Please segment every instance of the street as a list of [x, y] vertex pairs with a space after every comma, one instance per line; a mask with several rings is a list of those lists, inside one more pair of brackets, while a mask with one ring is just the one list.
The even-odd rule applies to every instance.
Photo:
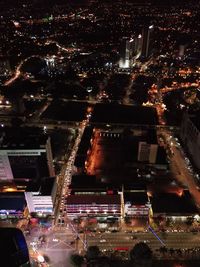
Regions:
[[177, 143], [176, 139], [174, 138], [173, 133], [163, 129], [162, 133], [165, 137], [167, 143], [166, 144], [170, 147], [172, 154], [170, 159], [170, 163], [171, 169], [174, 175], [175, 180], [176, 180], [181, 184], [185, 186], [190, 192], [194, 199], [194, 200], [198, 207], [200, 207], [200, 192], [198, 191], [197, 184], [195, 180], [194, 175], [187, 167], [187, 163], [186, 163], [182, 149]]
[[200, 233], [180, 232], [156, 233], [158, 237], [159, 237], [161, 241], [149, 231], [149, 232], [134, 233], [130, 233], [120, 232], [114, 233], [96, 234], [92, 233], [87, 235], [87, 243], [89, 247], [95, 245], [99, 246], [101, 250], [107, 249], [111, 249], [122, 248], [122, 250], [126, 248], [131, 249], [136, 243], [141, 242], [146, 242], [150, 248], [154, 251], [158, 249], [164, 245], [169, 249], [171, 248], [176, 249], [182, 249], [200, 247]]
[[39, 226], [37, 226], [30, 230], [30, 234], [25, 234], [26, 240], [29, 248], [29, 252], [32, 259], [37, 258], [39, 254], [47, 259], [47, 266], [56, 267], [66, 267], [67, 262], [69, 267], [69, 258], [72, 253], [76, 250], [76, 234], [72, 232], [70, 227], [60, 227], [46, 228]]

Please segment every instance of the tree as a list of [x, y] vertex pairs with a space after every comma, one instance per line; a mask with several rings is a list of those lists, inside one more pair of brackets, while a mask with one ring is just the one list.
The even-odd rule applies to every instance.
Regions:
[[84, 257], [78, 254], [72, 254], [70, 257], [70, 261], [73, 266], [77, 267], [81, 267], [84, 262]]
[[165, 224], [166, 227], [168, 227], [172, 226], [172, 219], [171, 218], [167, 218]]
[[152, 266], [152, 252], [148, 245], [146, 243], [140, 242], [136, 244], [130, 252], [130, 258], [133, 263], [134, 267], [148, 267]]
[[163, 254], [167, 253], [168, 250], [167, 249], [165, 246], [161, 246], [163, 247], [160, 247], [159, 251], [161, 251], [159, 252]]
[[173, 255], [175, 251], [174, 252], [174, 248], [170, 248], [169, 250], [171, 257]]
[[86, 253], [86, 257], [88, 261], [98, 258], [100, 254], [100, 251], [98, 246], [89, 246]]
[[191, 226], [193, 224], [194, 218], [190, 217], [187, 217], [186, 221], [186, 225]]
[[108, 267], [112, 266], [110, 264], [110, 259], [108, 257], [104, 256], [100, 257], [97, 257], [99, 258], [93, 260], [88, 263], [88, 267]]
[[21, 70], [23, 72], [27, 72], [35, 75], [36, 74], [37, 74], [43, 69], [47, 67], [47, 65], [44, 59], [41, 58], [36, 56], [34, 56], [25, 61], [21, 67], [20, 71]]

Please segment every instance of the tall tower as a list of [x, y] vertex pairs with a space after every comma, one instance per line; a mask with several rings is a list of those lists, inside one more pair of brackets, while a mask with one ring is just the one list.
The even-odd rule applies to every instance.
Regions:
[[150, 37], [153, 30], [153, 25], [149, 26], [145, 26], [143, 29], [142, 34], [142, 47], [141, 56], [145, 58], [147, 58], [149, 55], [149, 51]]
[[135, 42], [134, 51], [136, 58], [140, 57], [141, 56], [142, 48], [142, 35], [140, 34], [136, 37], [135, 38]]
[[119, 67], [122, 68], [130, 68], [131, 64], [131, 60], [133, 55], [133, 49], [134, 39], [130, 38], [124, 38], [122, 44], [121, 54], [119, 63]]
[[185, 54], [186, 45], [181, 44], [180, 46], [179, 44], [179, 55], [178, 53], [179, 57], [179, 58], [183, 58]]

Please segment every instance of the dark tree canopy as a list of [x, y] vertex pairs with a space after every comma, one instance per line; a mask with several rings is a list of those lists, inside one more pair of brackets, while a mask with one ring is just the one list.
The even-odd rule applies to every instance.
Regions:
[[87, 260], [98, 258], [100, 254], [100, 251], [98, 246], [89, 246], [87, 250], [86, 255]]
[[83, 265], [84, 260], [83, 256], [76, 254], [72, 254], [70, 258], [70, 261], [73, 266], [77, 267], [81, 267], [82, 263]]
[[22, 65], [21, 70], [21, 71], [26, 72], [33, 74], [37, 74], [43, 69], [47, 67], [46, 63], [42, 58], [38, 57], [32, 57], [29, 59]]
[[136, 244], [130, 252], [130, 258], [134, 265], [132, 266], [139, 267], [150, 267], [152, 263], [152, 252], [148, 245], [147, 244], [143, 242], [140, 242]]

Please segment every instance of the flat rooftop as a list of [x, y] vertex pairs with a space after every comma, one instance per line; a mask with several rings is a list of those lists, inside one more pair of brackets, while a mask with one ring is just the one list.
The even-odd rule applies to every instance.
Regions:
[[41, 129], [42, 128], [30, 127], [19, 127], [15, 128], [11, 127], [3, 127], [5, 128], [0, 128], [0, 149], [33, 149], [44, 148], [48, 137], [48, 135], [45, 135]]
[[[115, 182], [116, 185], [120, 183], [123, 184], [127, 184], [136, 183], [143, 180], [143, 178], [146, 179], [144, 175], [145, 173], [145, 162], [138, 162], [138, 152], [139, 142], [143, 141], [147, 141], [149, 138], [148, 133], [153, 136], [151, 141], [155, 141], [155, 134], [153, 129], [149, 131], [146, 129], [132, 129], [135, 127], [130, 127], [129, 131], [120, 132], [113, 132], [114, 129], [109, 129], [109, 126], [107, 130], [99, 128], [95, 128], [92, 145], [92, 154], [88, 154], [87, 160], [86, 171], [88, 174], [92, 174], [98, 177], [104, 177], [107, 182]], [[139, 176], [138, 169], [144, 170], [143, 177]], [[165, 161], [166, 165], [168, 163]]]
[[23, 211], [26, 205], [26, 201], [25, 198], [24, 193], [0, 193], [0, 210], [16, 210]]
[[55, 179], [55, 177], [44, 177], [39, 181], [30, 181], [28, 185], [27, 184], [26, 192], [35, 192], [39, 191], [42, 196], [48, 195], [51, 195], [52, 190], [54, 185]]
[[178, 214], [182, 215], [187, 214], [197, 214], [198, 212], [197, 207], [196, 207], [190, 194], [188, 191], [183, 191], [183, 194], [181, 195], [174, 193], [161, 193], [153, 195], [152, 200], [151, 198], [152, 208], [154, 213], [159, 213]]
[[94, 186], [96, 183], [96, 176], [94, 175], [89, 175], [83, 174], [81, 175], [76, 175], [72, 176], [71, 184], [72, 188], [73, 186], [78, 187], [76, 186], [80, 187], [85, 186], [83, 187], [88, 186]]
[[72, 204], [76, 205], [81, 204], [90, 204], [92, 205], [93, 203], [101, 205], [102, 204], [110, 204], [119, 205], [121, 204], [121, 200], [120, 195], [69, 195], [66, 200], [66, 203], [67, 205]]
[[147, 192], [124, 192], [124, 199], [125, 203], [130, 202], [131, 204], [138, 205], [145, 205], [148, 201], [148, 199]]
[[72, 176], [72, 180], [71, 182], [70, 189], [74, 192], [84, 191], [85, 192], [89, 191], [100, 192], [104, 191], [105, 192], [111, 190], [111, 191], [115, 190], [115, 191], [119, 189], [115, 184], [110, 183], [106, 183], [102, 182], [98, 179], [97, 179], [95, 175], [89, 175], [84, 174], [80, 175], [76, 175]]
[[150, 107], [136, 106], [129, 106], [117, 104], [107, 103], [109, 104], [100, 104], [100, 103], [95, 105], [93, 113], [91, 120], [92, 123], [121, 124], [125, 124], [146, 125], [156, 125], [158, 124], [158, 120], [157, 115], [155, 108]]
[[126, 184], [126, 182], [123, 184], [124, 188], [124, 192], [146, 192], [147, 190], [147, 188], [146, 183], [140, 180], [141, 181], [137, 181], [137, 182], [132, 181], [129, 183], [127, 182]]
[[88, 105], [86, 102], [70, 101], [61, 101], [55, 100], [57, 101], [53, 101], [49, 107], [45, 110], [41, 117], [43, 119], [51, 120], [64, 121], [72, 121], [79, 122], [86, 118], [86, 112]]

